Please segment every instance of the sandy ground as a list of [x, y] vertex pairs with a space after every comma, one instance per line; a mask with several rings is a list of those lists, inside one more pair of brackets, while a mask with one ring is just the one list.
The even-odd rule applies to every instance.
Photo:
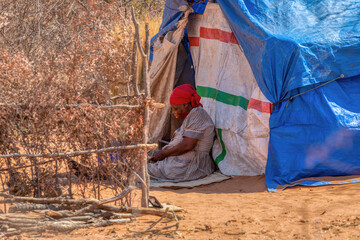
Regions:
[[[179, 189], [175, 190], [162, 188], [153, 188], [150, 193], [162, 202], [166, 202], [183, 208], [184, 212], [178, 213], [182, 218], [179, 222], [179, 229], [175, 232], [173, 227], [155, 234], [135, 234], [131, 231], [143, 231], [160, 218], [156, 216], [141, 216], [131, 223], [124, 225], [77, 230], [70, 233], [54, 235], [50, 234], [36, 235], [25, 235], [20, 238], [10, 238], [14, 239], [150, 239], [343, 239], [360, 239], [360, 184], [339, 185], [316, 187], [296, 187], [273, 193], [267, 192], [263, 175], [254, 177], [236, 177], [223, 182], [189, 189]], [[175, 221], [163, 220], [152, 229], [157, 229], [174, 225]]]

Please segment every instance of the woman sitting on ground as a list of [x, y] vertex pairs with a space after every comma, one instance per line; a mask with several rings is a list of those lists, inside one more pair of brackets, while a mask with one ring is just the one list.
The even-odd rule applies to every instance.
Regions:
[[155, 156], [150, 159], [150, 162], [156, 162], [147, 164], [150, 177], [157, 180], [176, 182], [192, 180], [202, 178], [210, 174], [214, 171], [214, 162], [209, 153], [213, 144], [215, 134], [214, 125], [210, 117], [202, 107], [200, 101], [201, 97], [197, 93], [194, 87], [189, 84], [185, 84], [174, 89], [170, 97], [170, 101], [172, 112], [176, 118], [184, 119], [181, 127], [175, 131], [174, 136], [170, 143], [161, 150], [157, 151]]

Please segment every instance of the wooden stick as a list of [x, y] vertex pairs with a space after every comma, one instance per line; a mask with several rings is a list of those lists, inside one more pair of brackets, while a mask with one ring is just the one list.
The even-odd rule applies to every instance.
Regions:
[[[0, 178], [3, 190], [4, 191], [8, 191], [6, 190], [5, 190], [5, 186], [3, 178], [3, 177], [0, 173]], [[3, 207], [5, 214], [7, 211], [7, 206], [5, 202]]]
[[[149, 25], [147, 22], [145, 25], [146, 36], [145, 43], [145, 58], [143, 55], [143, 70], [145, 94], [145, 101], [144, 99], [145, 107], [144, 121], [143, 132], [143, 139], [144, 145], [148, 143], [149, 128], [150, 122], [150, 112], [149, 103], [151, 102], [150, 83], [149, 71], [148, 67], [150, 51], [150, 34]], [[142, 190], [143, 194], [142, 201], [142, 207], [149, 207], [149, 197], [150, 181], [150, 177], [148, 172], [147, 163], [148, 160], [147, 149], [144, 151], [144, 155], [142, 160], [143, 176], [144, 181], [145, 179], [146, 185]]]
[[84, 215], [86, 216], [79, 216], [71, 217], [63, 218], [64, 220], [75, 221], [86, 221], [84, 222], [92, 220], [93, 218], [92, 216], [88, 216]]
[[[149, 112], [149, 103], [150, 93], [148, 85], [148, 62], [147, 43], [149, 38], [148, 33], [149, 26], [146, 23], [146, 39], [145, 50], [142, 46], [139, 31], [139, 25], [136, 19], [133, 6], [131, 11], [133, 23], [135, 27], [135, 34], [138, 48], [141, 54], [142, 58], [143, 68], [143, 72], [145, 88], [145, 110], [143, 130], [143, 142], [147, 144], [148, 138]], [[143, 152], [143, 157], [141, 161], [141, 167], [140, 165], [141, 172], [141, 176], [142, 180], [141, 185], [142, 192], [141, 205], [143, 207], [148, 207], [149, 195], [149, 186], [147, 168], [147, 148]]]
[[137, 187], [131, 186], [129, 186], [118, 195], [114, 197], [106, 199], [100, 200], [98, 200], [92, 204], [88, 206], [83, 208], [72, 214], [72, 216], [78, 216], [83, 214], [83, 213], [91, 211], [95, 209], [104, 204], [117, 201], [127, 196], [132, 190], [136, 188]]
[[130, 186], [117, 196], [110, 198], [102, 200], [92, 199], [66, 199], [59, 197], [61, 198], [39, 198], [25, 197], [15, 196], [1, 192], [0, 191], [0, 196], [4, 197], [3, 202], [11, 203], [20, 202], [27, 202], [41, 204], [57, 204], [78, 205], [86, 205], [90, 204], [91, 205], [96, 204], [101, 205], [112, 202], [116, 201], [128, 195], [132, 190], [136, 188], [137, 187], [131, 186]]
[[38, 204], [56, 204], [77, 205], [81, 205], [92, 204], [98, 201], [99, 200], [93, 199], [66, 199], [61, 197], [57, 198], [39, 198], [25, 197], [15, 196], [1, 192], [0, 191], [0, 196], [6, 198], [1, 201], [4, 202], [11, 203], [22, 202], [26, 202]]
[[66, 232], [71, 231], [75, 229], [85, 228], [92, 227], [101, 227], [108, 226], [114, 224], [123, 224], [131, 221], [131, 219], [113, 219], [109, 220], [103, 220], [88, 224], [82, 223], [76, 223], [68, 221], [52, 222], [47, 222], [38, 226], [22, 228], [19, 230], [9, 232], [1, 233], [0, 234], [0, 238], [3, 237], [7, 237], [17, 235], [28, 232], [44, 232], [47, 230], [51, 230], [61, 232]]
[[27, 227], [32, 227], [37, 225], [41, 223], [37, 222], [30, 223], [20, 222], [21, 221], [17, 222], [3, 221], [2, 221], [0, 221], [1, 226], [2, 225], [5, 225], [10, 228], [12, 228], [19, 229]]
[[76, 210], [81, 208], [82, 207], [81, 205], [77, 206], [64, 205], [56, 204], [30, 204], [22, 203], [18, 203], [9, 207], [9, 213], [15, 213], [19, 212], [21, 213], [25, 213], [29, 211], [40, 210], [51, 210], [55, 211], [70, 210]]
[[[134, 95], [138, 95], [140, 94], [137, 83], [137, 41], [138, 37], [137, 33], [139, 33], [135, 31], [133, 43], [132, 68], [132, 83], [133, 87]], [[133, 14], [133, 18], [135, 18], [134, 16]]]
[[2, 216], [0, 218], [0, 223], [8, 222], [9, 223], [17, 223], [30, 224], [34, 224], [38, 223], [40, 219], [32, 219], [16, 217]]
[[143, 48], [142, 47], [141, 40], [139, 32], [139, 25], [136, 19], [134, 11], [134, 9], [132, 6], [131, 10], [132, 18], [135, 28], [135, 33], [137, 37], [136, 40], [138, 47], [138, 48], [140, 52], [142, 57], [145, 57], [145, 53]]
[[[68, 108], [79, 108], [91, 106], [95, 108], [106, 109], [115, 109], [119, 108], [128, 109], [134, 109], [143, 107], [140, 105], [108, 105], [110, 106], [105, 105], [89, 104], [66, 104], [62, 105], [53, 105], [53, 107], [58, 108], [63, 108], [61, 107]], [[24, 103], [0, 103], [0, 107], [21, 107], [29, 105], [30, 104]], [[43, 104], [39, 106], [48, 107], [52, 106], [51, 105]]]
[[[125, 95], [116, 95], [118, 96], [114, 96], [110, 98], [110, 101], [113, 101], [121, 98], [126, 99], [130, 99], [128, 98], [132, 96]], [[138, 97], [142, 95], [143, 94], [139, 94], [139, 96], [133, 96], [134, 97]]]
[[47, 230], [42, 227], [38, 226], [34, 227], [23, 228], [20, 230], [6, 232], [0, 233], [0, 238], [8, 237], [22, 234], [23, 233], [32, 232], [36, 232], [40, 233], [45, 231]]
[[[53, 107], [58, 108], [63, 108], [61, 107], [68, 108], [81, 108], [91, 106], [95, 108], [104, 109], [104, 110], [119, 109], [136, 109], [143, 108], [143, 105], [105, 105], [87, 104], [66, 104], [62, 105], [56, 105]], [[8, 104], [4, 103], [0, 103], [0, 107], [21, 107], [26, 106], [29, 104], [21, 103], [10, 103]], [[159, 108], [160, 105], [161, 107], [161, 103], [154, 103], [150, 104], [150, 107], [155, 108]], [[40, 106], [46, 107], [49, 107], [49, 105], [44, 105], [46, 104]]]
[[[50, 154], [24, 154], [16, 153], [4, 155], [0, 155], [0, 158], [24, 157], [32, 157], [30, 158], [37, 157], [49, 158], [56, 157], [62, 157], [75, 156], [87, 154], [91, 154], [105, 152], [109, 152], [117, 150], [129, 150], [141, 148], [151, 149], [155, 149], [158, 148], [158, 144], [138, 144], [134, 145], [120, 146], [105, 148], [94, 150], [79, 151], [71, 152], [56, 153]], [[10, 169], [1, 169], [0, 172], [3, 171], [7, 171]], [[56, 161], [56, 159], [52, 160], [50, 161]], [[30, 165], [26, 167], [29, 167], [34, 165]]]
[[23, 218], [32, 219], [38, 220], [41, 219], [41, 216], [35, 215], [30, 215], [18, 213], [8, 213], [6, 214], [0, 214], [1, 218], [5, 217], [14, 218], [25, 219]]
[[[163, 216], [165, 211], [166, 210], [161, 209], [147, 208], [138, 208], [134, 207], [128, 208], [118, 207], [110, 205], [102, 205], [98, 208], [100, 209], [113, 212], [130, 213], [138, 216], [142, 214], [159, 216]], [[170, 213], [168, 213], [164, 216], [170, 219], [172, 219], [177, 215]], [[179, 218], [179, 216], [176, 217]]]

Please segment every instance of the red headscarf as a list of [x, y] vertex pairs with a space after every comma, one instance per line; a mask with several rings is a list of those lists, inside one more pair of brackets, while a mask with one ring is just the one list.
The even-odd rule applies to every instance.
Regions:
[[174, 89], [170, 97], [170, 104], [172, 105], [176, 105], [185, 104], [191, 102], [191, 106], [194, 108], [199, 106], [203, 108], [203, 106], [200, 102], [201, 97], [198, 95], [195, 89], [192, 85], [188, 84], [184, 84], [179, 86]]

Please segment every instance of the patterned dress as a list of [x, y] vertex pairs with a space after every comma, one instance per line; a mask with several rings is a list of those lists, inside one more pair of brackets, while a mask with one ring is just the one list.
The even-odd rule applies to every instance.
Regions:
[[214, 171], [214, 162], [210, 155], [210, 151], [213, 144], [215, 134], [214, 125], [210, 117], [202, 107], [196, 107], [198, 108], [193, 108], [184, 120], [180, 128], [175, 131], [174, 136], [169, 144], [162, 149], [168, 149], [180, 143], [184, 136], [197, 139], [199, 139], [194, 149], [181, 155], [168, 157], [161, 161], [154, 163], [149, 163], [148, 168], [149, 174], [151, 179], [162, 181], [176, 182], [193, 180], [205, 177]]

